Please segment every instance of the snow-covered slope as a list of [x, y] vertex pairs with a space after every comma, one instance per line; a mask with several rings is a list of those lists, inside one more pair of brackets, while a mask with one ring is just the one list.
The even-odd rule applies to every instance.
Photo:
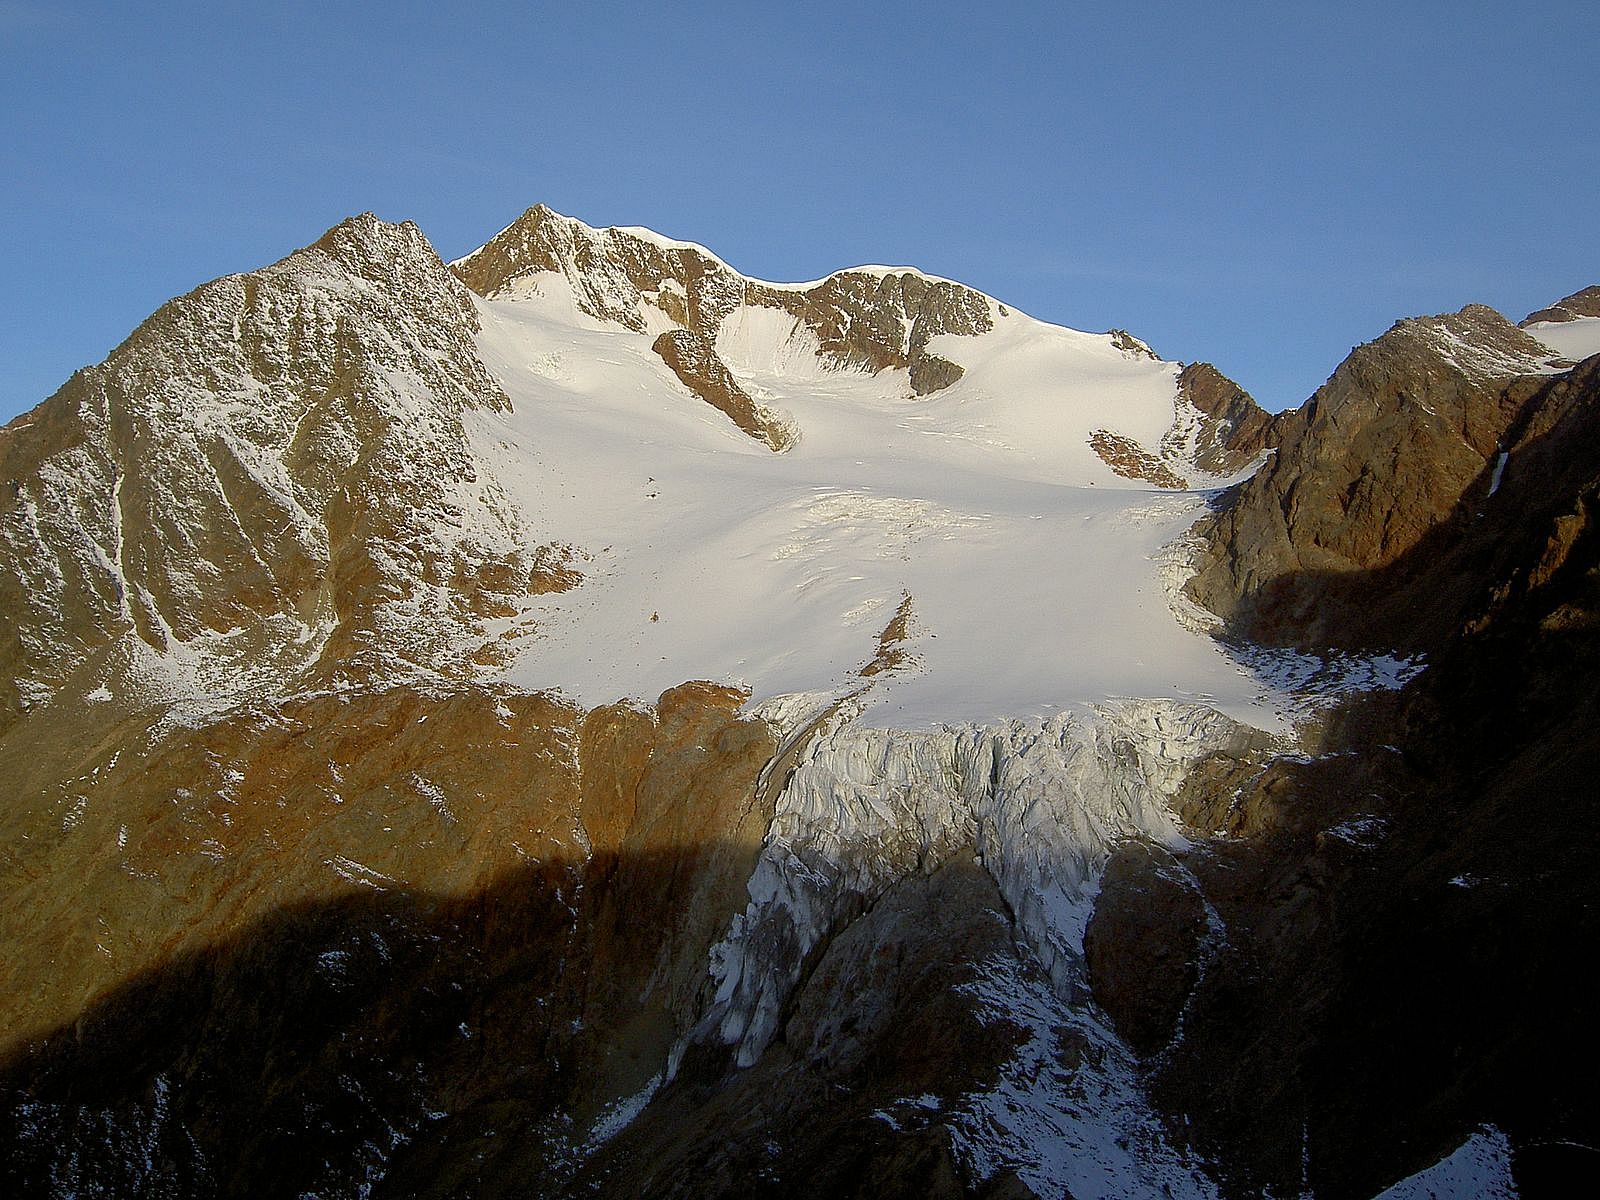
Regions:
[[1550, 321], [1538, 322], [1524, 326], [1527, 332], [1568, 359], [1578, 361], [1600, 352], [1600, 317], [1581, 316], [1564, 321]]
[[[901, 728], [1008, 717], [1047, 717], [1063, 708], [1118, 697], [1200, 698], [1246, 717], [1262, 689], [1215, 644], [1172, 618], [1155, 555], [1204, 509], [1200, 493], [1164, 491], [1117, 473], [1090, 446], [1091, 433], [1109, 430], [1190, 480], [1217, 483], [1175, 455], [1173, 430], [1193, 421], [1175, 388], [1178, 369], [1124, 336], [1087, 334], [1044, 324], [983, 296], [978, 332], [934, 334], [923, 348], [961, 370], [952, 383], [919, 397], [904, 367], [876, 369], [828, 355], [806, 317], [742, 299], [699, 323], [744, 391], [798, 435], [794, 447], [776, 456], [686, 389], [650, 347], [671, 320], [648, 300], [672, 288], [634, 289], [589, 261], [577, 284], [565, 268], [519, 274], [480, 303], [482, 357], [511, 400], [511, 412], [470, 414], [479, 457], [545, 536], [576, 544], [589, 556], [581, 588], [531, 599], [502, 634], [521, 649], [503, 676], [523, 688], [560, 687], [585, 704], [652, 695], [689, 676], [744, 684], [758, 701], [794, 692], [841, 694], [857, 687], [885, 626], [910, 596], [905, 664], [879, 678], [864, 721]], [[743, 297], [780, 287], [740, 279], [722, 290]], [[589, 232], [603, 255], [621, 231]], [[922, 276], [873, 268], [878, 283]], [[592, 296], [595, 278], [614, 282], [603, 304]], [[664, 254], [682, 244], [652, 239]]]

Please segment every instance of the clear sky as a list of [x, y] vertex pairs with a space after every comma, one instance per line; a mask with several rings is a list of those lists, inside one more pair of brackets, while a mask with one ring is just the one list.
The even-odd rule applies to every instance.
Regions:
[[99, 360], [160, 302], [220, 274], [270, 263], [353, 211], [417, 221], [447, 260], [475, 247], [536, 201], [596, 224], [640, 224], [706, 244], [748, 275], [801, 280], [861, 262], [908, 264], [967, 282], [1041, 318], [1085, 329], [1130, 328], [1168, 359], [1210, 359], [1273, 409], [1300, 403], [1350, 349], [1402, 316], [1488, 302], [1514, 318], [1600, 279], [1600, 109], [1592, 56], [1600, 41], [1600, 5], [1585, 3], [1098, 4], [855, 3], [587, 4], [114, 3], [0, 0], [0, 419], [41, 401], [77, 367]]

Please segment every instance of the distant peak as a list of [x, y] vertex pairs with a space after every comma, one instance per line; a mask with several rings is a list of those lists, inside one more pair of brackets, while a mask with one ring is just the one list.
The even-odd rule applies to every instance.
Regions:
[[1524, 328], [1536, 323], [1564, 323], [1587, 317], [1600, 317], [1600, 285], [1584, 288], [1560, 300], [1546, 308], [1531, 313], [1519, 325]]
[[[840, 268], [820, 277], [801, 281], [775, 281], [744, 274], [704, 244], [671, 237], [645, 225], [595, 227], [540, 203], [527, 208], [519, 218], [479, 248], [449, 264], [471, 288], [487, 296], [520, 276], [539, 270], [562, 270], [555, 261], [558, 243], [584, 242], [601, 252], [625, 256], [643, 246], [661, 254], [698, 259], [702, 270], [709, 268], [765, 288], [787, 291], [810, 291], [833, 282], [857, 278], [881, 279], [911, 276], [931, 284], [945, 284], [977, 292], [965, 284], [910, 265], [861, 264]], [[525, 259], [513, 266], [509, 259]]]

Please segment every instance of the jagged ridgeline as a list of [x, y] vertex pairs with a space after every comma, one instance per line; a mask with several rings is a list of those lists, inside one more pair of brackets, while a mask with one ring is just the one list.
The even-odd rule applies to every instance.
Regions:
[[1595, 1136], [1594, 1101], [1532, 1066], [1587, 1044], [1561, 948], [1592, 941], [1594, 904], [1576, 829], [1594, 803], [1577, 765], [1594, 751], [1595, 508], [1600, 311], [1583, 291], [1514, 326], [1486, 308], [1405, 322], [1355, 353], [1301, 409], [1271, 417], [1211, 365], [1166, 363], [1133, 334], [1068, 331], [915, 268], [861, 266], [804, 284], [749, 279], [702, 247], [638, 229], [596, 230], [539, 206], [451, 265], [413, 227], [357, 216], [276, 264], [180, 296], [1, 435], [3, 894], [0, 904], [0, 1177], [16, 1195], [509, 1196], [1370, 1196], [1420, 1170], [1412, 1188], [1553, 1188]]

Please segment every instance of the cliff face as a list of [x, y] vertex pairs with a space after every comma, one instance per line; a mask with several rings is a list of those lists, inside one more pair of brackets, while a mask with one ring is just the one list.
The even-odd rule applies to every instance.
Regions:
[[[468, 691], [437, 697], [398, 687], [249, 708], [202, 727], [119, 737], [87, 762], [33, 764], [39, 792], [20, 788], [9, 811], [8, 844], [26, 848], [9, 866], [5, 943], [4, 1175], [17, 1189], [113, 1195], [150, 1187], [169, 1195], [347, 1193], [406, 1155], [467, 1156], [474, 1138], [515, 1131], [529, 1166], [554, 1173], [606, 1104], [643, 1086], [698, 1015], [708, 951], [739, 907], [769, 817], [754, 784], [774, 748], [765, 723], [736, 714], [743, 695], [707, 684], [686, 684], [648, 708], [624, 705], [584, 713], [554, 699]], [[54, 780], [78, 771], [82, 793], [64, 821], [53, 803]], [[11, 734], [3, 750], [13, 769], [41, 748]]]
[[1225, 618], [1239, 636], [1272, 644], [1415, 649], [1447, 628], [1453, 613], [1431, 613], [1462, 589], [1430, 592], [1429, 582], [1416, 576], [1419, 545], [1461, 508], [1486, 502], [1501, 453], [1515, 451], [1523, 413], [1559, 366], [1557, 355], [1489, 309], [1471, 305], [1455, 314], [1403, 321], [1374, 342], [1357, 348], [1302, 408], [1277, 420], [1277, 450], [1200, 531], [1207, 546], [1188, 591], [1200, 603]]
[[1194, 363], [1185, 367], [1178, 377], [1179, 396], [1200, 416], [1192, 436], [1196, 447], [1195, 463], [1203, 470], [1217, 476], [1232, 476], [1252, 465], [1257, 457], [1277, 446], [1290, 419], [1286, 414], [1269, 415], [1241, 388], [1208, 363]]

